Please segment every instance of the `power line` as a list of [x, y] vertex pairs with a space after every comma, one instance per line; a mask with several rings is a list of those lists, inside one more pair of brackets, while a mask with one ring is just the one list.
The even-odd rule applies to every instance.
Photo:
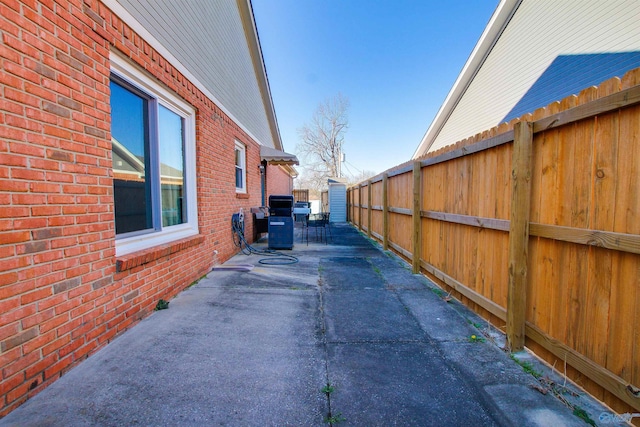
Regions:
[[347, 163], [352, 167], [359, 173], [360, 173], [364, 172], [360, 170], [349, 162], [345, 160], [344, 163]]

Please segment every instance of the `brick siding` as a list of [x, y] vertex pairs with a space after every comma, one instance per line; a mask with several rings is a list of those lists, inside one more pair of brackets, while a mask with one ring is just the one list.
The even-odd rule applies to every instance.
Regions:
[[266, 186], [268, 194], [285, 195], [291, 195], [293, 192], [293, 182], [291, 176], [279, 166], [273, 165], [269, 165], [267, 172]]
[[[168, 300], [207, 272], [214, 263], [224, 261], [237, 251], [231, 240], [230, 221], [232, 212], [260, 205], [259, 146], [174, 67], [99, 1], [56, 0], [22, 1], [1, 0], [0, 5], [0, 68], [0, 291], [0, 415], [4, 415], [152, 311], [160, 298]], [[198, 222], [200, 235], [138, 253], [116, 258], [111, 150], [109, 84], [111, 48], [122, 53], [197, 109], [196, 119]], [[247, 145], [247, 196], [236, 196], [234, 176], [234, 143], [236, 139]]]

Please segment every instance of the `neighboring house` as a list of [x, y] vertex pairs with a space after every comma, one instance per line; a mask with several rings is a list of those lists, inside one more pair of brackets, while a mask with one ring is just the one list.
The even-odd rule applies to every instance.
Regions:
[[636, 0], [501, 0], [497, 8], [465, 65], [414, 154], [413, 159], [489, 129], [571, 95], [615, 76], [622, 76], [627, 71], [640, 66], [640, 3]]
[[[20, 1], [0, 2], [0, 201], [0, 416], [7, 413], [133, 324], [151, 313], [160, 299], [168, 300], [236, 252], [231, 233], [231, 215], [240, 210], [263, 205], [269, 194], [290, 192], [297, 159], [283, 151], [254, 20], [250, 0], [230, 0], [181, 2], [150, 0]], [[252, 236], [252, 215], [246, 215], [247, 236]]]

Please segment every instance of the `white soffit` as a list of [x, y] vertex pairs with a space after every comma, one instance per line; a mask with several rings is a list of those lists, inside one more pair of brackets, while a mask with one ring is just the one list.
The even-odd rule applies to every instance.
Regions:
[[[268, 146], [272, 145], [257, 136], [245, 126], [243, 122], [228, 109], [224, 105], [203, 83], [154, 36], [123, 6], [116, 0], [102, 0], [103, 3], [127, 25], [148, 43], [154, 49], [169, 62], [232, 120], [252, 139], [261, 145]], [[270, 113], [265, 110], [265, 114]], [[237, 4], [233, 2], [234, 6]]]

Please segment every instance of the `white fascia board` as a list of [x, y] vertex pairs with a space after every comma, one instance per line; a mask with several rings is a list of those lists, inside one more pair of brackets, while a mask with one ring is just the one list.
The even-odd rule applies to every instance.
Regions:
[[[201, 82], [167, 49], [138, 21], [116, 0], [101, 0], [104, 5], [110, 9], [113, 13], [142, 38], [154, 49], [182, 74], [233, 121], [251, 138], [259, 144], [270, 146], [270, 144], [266, 144], [258, 138], [251, 132], [228, 110], [224, 106], [206, 86]], [[266, 113], [272, 113], [272, 111]]]
[[432, 122], [412, 157], [414, 159], [426, 154], [467, 89], [475, 76], [495, 45], [514, 14], [523, 0], [501, 0], [459, 75]]
[[[249, 47], [252, 55], [259, 64], [260, 74], [259, 78], [266, 93], [262, 95], [267, 109], [267, 113], [271, 116], [273, 128], [275, 148], [284, 151], [278, 124], [268, 79], [268, 76], [261, 47], [258, 31], [254, 16], [251, 0], [238, 0], [239, 4], [240, 13], [245, 14], [250, 23], [253, 40], [255, 40], [255, 45], [249, 42]], [[245, 4], [247, 9], [243, 9], [241, 2]]]

